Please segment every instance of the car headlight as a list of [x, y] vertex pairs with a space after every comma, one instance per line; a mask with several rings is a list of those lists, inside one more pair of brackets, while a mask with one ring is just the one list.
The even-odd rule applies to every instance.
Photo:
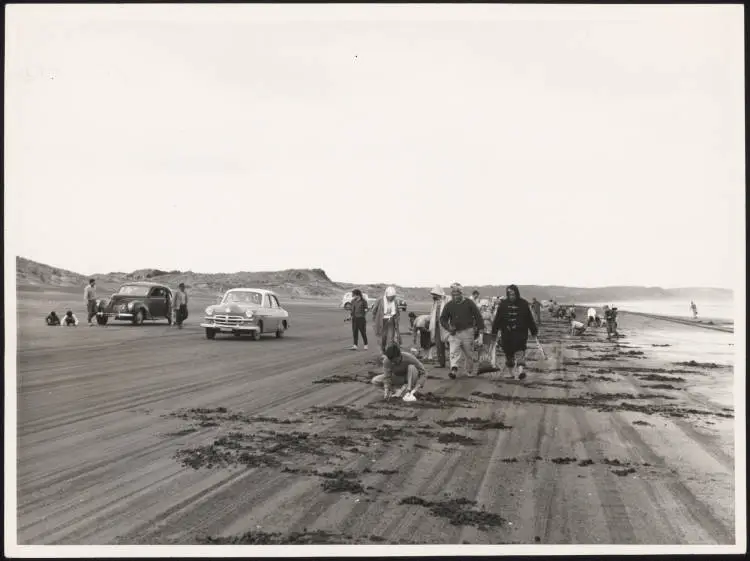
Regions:
[[246, 310], [245, 314], [247, 318], [252, 318], [254, 314], [252, 310]]
[[134, 305], [134, 304], [135, 303], [131, 302], [127, 304], [127, 308], [128, 310], [132, 310]]
[[212, 308], [208, 307], [205, 311], [206, 315], [210, 315], [209, 316], [213, 314], [213, 312]]

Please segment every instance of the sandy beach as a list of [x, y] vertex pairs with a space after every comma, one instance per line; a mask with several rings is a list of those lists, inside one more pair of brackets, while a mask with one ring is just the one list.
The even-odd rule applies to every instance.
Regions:
[[[286, 338], [206, 340], [198, 323], [209, 298], [194, 297], [186, 329], [179, 331], [160, 324], [135, 327], [117, 324], [102, 328], [47, 328], [42, 319], [53, 305], [58, 311], [81, 300], [79, 291], [35, 292], [18, 292], [18, 539], [20, 544], [599, 544], [731, 544], [735, 543], [733, 335], [633, 314], [621, 314], [619, 340], [607, 342], [605, 329], [591, 329], [581, 337], [569, 337], [567, 323], [544, 316], [540, 337], [549, 358], [530, 349], [528, 379], [447, 378], [447, 371], [428, 364], [427, 393], [419, 403], [382, 402], [382, 392], [367, 382], [379, 371], [376, 351], [346, 352], [351, 330], [337, 306], [287, 301], [293, 325]], [[405, 314], [401, 321], [405, 342], [412, 343]]]

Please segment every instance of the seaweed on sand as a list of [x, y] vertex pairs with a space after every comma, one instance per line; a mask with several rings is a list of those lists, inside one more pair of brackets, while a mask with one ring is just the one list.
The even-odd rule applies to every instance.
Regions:
[[430, 501], [414, 495], [403, 499], [398, 503], [402, 505], [415, 505], [427, 508], [433, 516], [445, 518], [454, 526], [474, 526], [482, 530], [486, 530], [490, 527], [498, 527], [503, 525], [507, 522], [500, 515], [483, 510], [479, 510], [471, 507], [476, 506], [476, 502], [461, 498], [442, 501]]

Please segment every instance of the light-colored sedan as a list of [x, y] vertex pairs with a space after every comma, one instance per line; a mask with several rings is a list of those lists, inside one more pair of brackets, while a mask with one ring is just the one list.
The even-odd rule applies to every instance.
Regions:
[[253, 340], [258, 340], [263, 333], [274, 333], [277, 338], [281, 338], [289, 327], [290, 323], [289, 313], [281, 306], [277, 295], [271, 291], [263, 289], [247, 288], [235, 288], [227, 291], [218, 304], [207, 307], [205, 311], [205, 320], [201, 325], [205, 330], [206, 338], [214, 339], [217, 333], [230, 333], [238, 337], [244, 334], [249, 334]]

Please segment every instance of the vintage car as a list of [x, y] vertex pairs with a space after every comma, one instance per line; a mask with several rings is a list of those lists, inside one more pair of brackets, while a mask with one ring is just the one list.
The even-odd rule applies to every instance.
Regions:
[[[346, 310], [350, 310], [351, 306], [351, 301], [353, 297], [351, 291], [344, 294], [340, 307]], [[399, 309], [403, 311], [407, 311], [407, 304], [405, 299], [401, 296], [397, 295], [397, 304]], [[362, 293], [363, 298], [367, 301], [369, 310], [370, 308], [371, 310], [374, 304], [377, 299], [369, 296], [365, 293]]]
[[[351, 301], [353, 298], [352, 292], [348, 292], [344, 294], [340, 307], [345, 309], [347, 311], [351, 309]], [[375, 301], [375, 299], [370, 297], [365, 293], [362, 293], [363, 298], [367, 301], [369, 309], [371, 308]]]
[[97, 322], [101, 325], [105, 325], [109, 319], [131, 322], [135, 325], [142, 325], [145, 320], [167, 319], [168, 324], [172, 324], [171, 305], [173, 298], [172, 290], [165, 285], [151, 282], [130, 282], [120, 286], [117, 292], [112, 295], [110, 299], [103, 299], [97, 300]]
[[274, 333], [277, 338], [281, 338], [290, 326], [289, 313], [280, 305], [277, 295], [271, 291], [263, 289], [247, 288], [235, 288], [227, 291], [218, 304], [207, 307], [205, 311], [205, 320], [201, 325], [205, 330], [206, 338], [214, 339], [217, 333], [232, 333], [236, 338], [244, 334], [249, 334], [253, 340], [258, 340], [263, 333]]

